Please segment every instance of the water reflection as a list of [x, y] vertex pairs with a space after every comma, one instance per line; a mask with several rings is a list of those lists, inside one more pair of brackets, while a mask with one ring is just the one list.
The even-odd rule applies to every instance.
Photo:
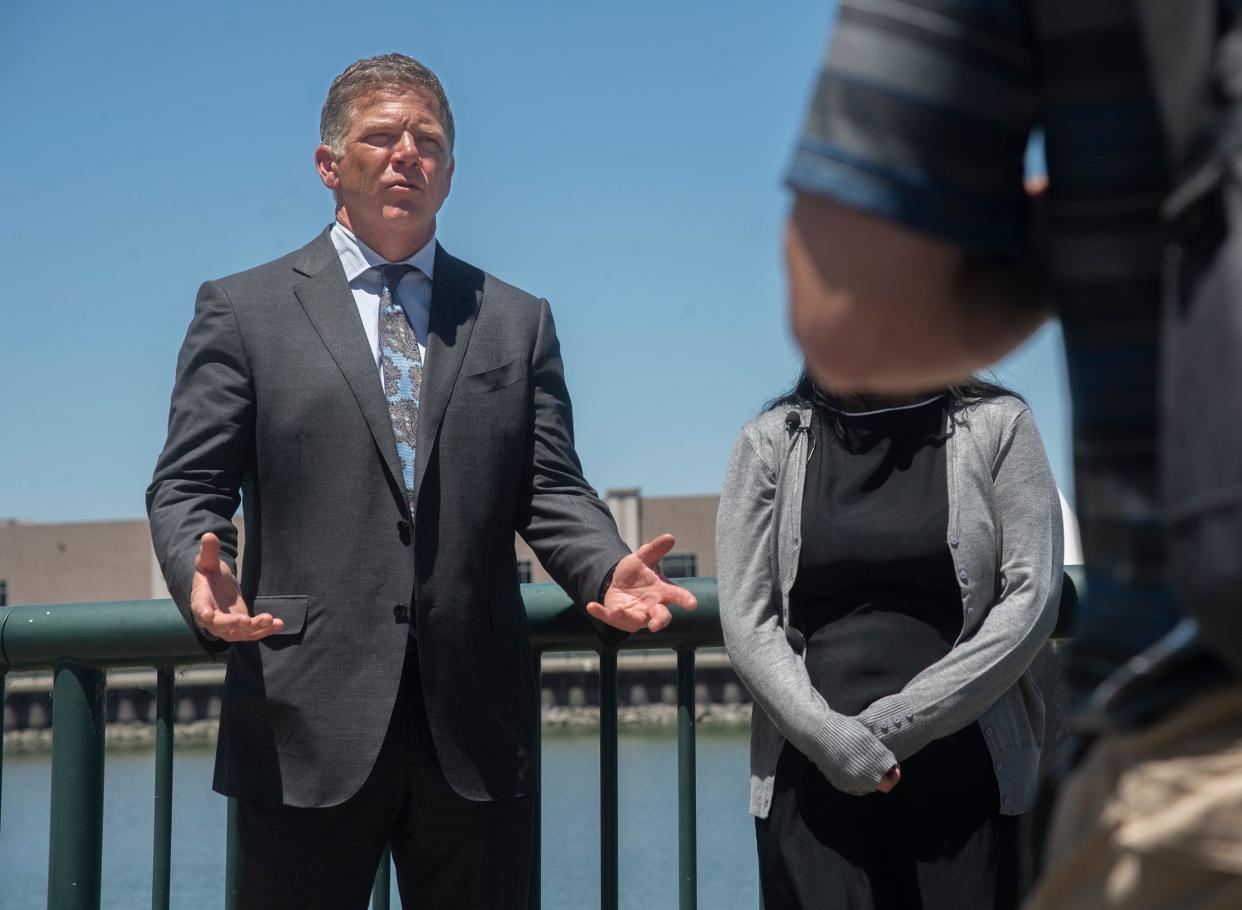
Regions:
[[[620, 739], [621, 907], [642, 910], [677, 906], [677, 802], [675, 730], [663, 728], [622, 728]], [[543, 910], [572, 910], [599, 905], [598, 739], [595, 731], [547, 731], [544, 741]], [[724, 909], [758, 907], [752, 821], [746, 813], [748, 781], [746, 731], [742, 728], [700, 728], [697, 751], [700, 906]], [[110, 752], [106, 769], [102, 907], [106, 910], [127, 910], [150, 903], [154, 762], [150, 749]], [[174, 772], [172, 905], [189, 910], [220, 907], [223, 901], [225, 801], [210, 791], [212, 753], [204, 748], [178, 749]], [[21, 910], [45, 906], [47, 889], [48, 797], [50, 790], [50, 756], [10, 756], [4, 763], [0, 829], [0, 907]]]

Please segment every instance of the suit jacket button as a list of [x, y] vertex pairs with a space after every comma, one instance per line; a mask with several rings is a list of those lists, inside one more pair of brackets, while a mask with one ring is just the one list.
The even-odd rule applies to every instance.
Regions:
[[397, 622], [407, 622], [409, 618], [409, 609], [407, 605], [403, 604], [398, 604], [393, 607], [393, 615]]
[[397, 523], [398, 534], [400, 539], [403, 544], [408, 544], [410, 541], [410, 523], [402, 518]]

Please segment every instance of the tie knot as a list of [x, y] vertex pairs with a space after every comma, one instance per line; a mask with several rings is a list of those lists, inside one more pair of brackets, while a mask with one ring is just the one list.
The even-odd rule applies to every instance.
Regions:
[[407, 273], [415, 270], [415, 267], [407, 263], [395, 263], [375, 267], [381, 277], [382, 288], [388, 291], [395, 298], [397, 285]]

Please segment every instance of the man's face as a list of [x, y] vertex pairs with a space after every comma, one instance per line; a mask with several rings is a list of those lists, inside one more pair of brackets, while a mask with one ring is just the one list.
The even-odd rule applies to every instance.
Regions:
[[372, 248], [391, 260], [407, 257], [428, 241], [435, 232], [435, 217], [449, 192], [454, 164], [436, 101], [422, 92], [412, 89], [374, 92], [357, 101], [340, 156], [321, 144], [316, 153], [316, 162], [323, 184], [335, 192], [339, 220]]

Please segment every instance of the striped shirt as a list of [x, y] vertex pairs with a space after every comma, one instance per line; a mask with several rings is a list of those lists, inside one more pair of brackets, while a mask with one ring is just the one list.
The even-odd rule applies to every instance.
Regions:
[[1078, 518], [1087, 562], [1089, 595], [1077, 616], [1072, 684], [1082, 693], [1170, 629], [1182, 617], [1166, 576], [1166, 555], [1156, 510], [1157, 350], [1161, 238], [1157, 209], [1170, 184], [1164, 139], [1150, 85], [1139, 28], [1130, 0], [841, 0], [839, 17], [788, 176], [789, 186], [945, 239], [971, 254], [1002, 259], [1019, 257], [1026, 245], [1028, 210], [1023, 185], [1025, 150], [1033, 131], [1043, 131], [1050, 186], [1050, 277], [1064, 332], [1071, 386]]

